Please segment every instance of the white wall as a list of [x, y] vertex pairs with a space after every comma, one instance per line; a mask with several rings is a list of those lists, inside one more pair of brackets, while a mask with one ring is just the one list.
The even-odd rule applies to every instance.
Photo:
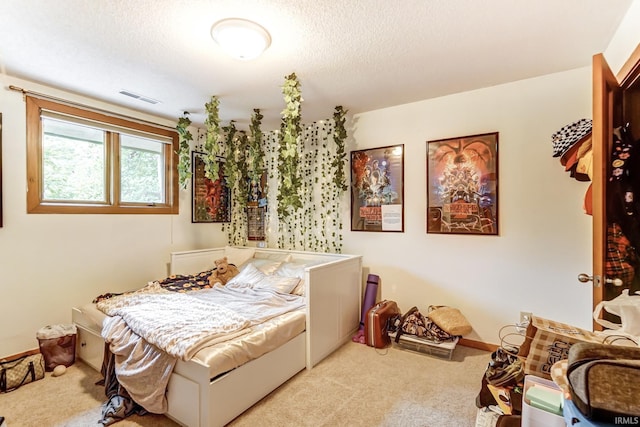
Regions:
[[180, 215], [64, 215], [26, 214], [26, 139], [25, 104], [21, 93], [5, 89], [11, 84], [20, 87], [101, 108], [110, 109], [131, 116], [170, 126], [174, 123], [110, 106], [21, 80], [4, 77], [0, 91], [0, 111], [3, 115], [2, 146], [4, 227], [0, 228], [0, 358], [38, 347], [35, 332], [46, 324], [69, 323], [71, 319], [71, 307], [88, 302], [104, 292], [118, 292], [141, 287], [150, 279], [166, 277], [169, 251], [206, 247], [226, 244], [226, 233], [221, 233], [219, 224], [191, 224], [190, 190], [180, 192]]
[[610, 43], [604, 53], [606, 59], [613, 72], [616, 74], [624, 64], [636, 47], [640, 41], [640, 25], [637, 24], [640, 22], [640, 1], [633, 1]]
[[[552, 153], [550, 135], [562, 126], [582, 117], [592, 118], [591, 85], [591, 69], [589, 67], [493, 87], [356, 115], [353, 150], [405, 143], [405, 233], [346, 232], [345, 252], [364, 254], [364, 266], [382, 277], [381, 297], [395, 300], [403, 311], [415, 305], [424, 310], [431, 304], [445, 304], [459, 307], [475, 328], [468, 338], [499, 345], [499, 329], [518, 320], [520, 311], [528, 311], [587, 329], [591, 328], [591, 284], [580, 284], [575, 277], [582, 272], [591, 273], [591, 218], [583, 213], [582, 204], [587, 184], [572, 180]], [[426, 141], [495, 131], [499, 131], [499, 203], [500, 237], [426, 234]], [[640, 3], [634, 1], [604, 54], [616, 74], [640, 41]]]
[[[582, 203], [587, 184], [572, 179], [552, 153], [551, 134], [563, 126], [583, 117], [591, 117], [590, 67], [470, 92], [365, 113], [355, 116], [354, 149], [405, 143], [405, 233], [346, 232], [344, 252], [364, 254], [364, 266], [382, 278], [381, 298], [395, 300], [403, 311], [415, 305], [424, 310], [431, 304], [458, 306], [473, 325], [475, 332], [467, 338], [498, 344], [498, 329], [518, 320], [520, 310], [590, 328], [591, 288], [576, 280], [578, 273], [591, 271], [591, 218], [583, 213]], [[426, 234], [426, 141], [495, 131], [499, 132], [499, 237]]]

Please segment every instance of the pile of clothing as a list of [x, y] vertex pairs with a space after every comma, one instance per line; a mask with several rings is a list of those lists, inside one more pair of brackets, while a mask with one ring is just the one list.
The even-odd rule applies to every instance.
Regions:
[[475, 402], [478, 409], [477, 425], [482, 425], [481, 419], [486, 419], [485, 424], [497, 427], [516, 427], [521, 425], [522, 400], [525, 374], [524, 369], [524, 361], [518, 357], [519, 348], [507, 345], [503, 345], [491, 354], [491, 358], [481, 382], [481, 388]]
[[[640, 280], [634, 280], [640, 258], [636, 249], [640, 247], [640, 201], [634, 196], [640, 192], [640, 169], [636, 166], [640, 142], [635, 140], [631, 134], [630, 123], [615, 128], [611, 137], [611, 151], [609, 155], [610, 160], [607, 170], [606, 199], [607, 235], [607, 260], [605, 273], [609, 277], [621, 279], [624, 287], [630, 286], [633, 292], [640, 289]], [[593, 177], [592, 121], [588, 119], [581, 119], [564, 127], [552, 134], [553, 157], [559, 158], [562, 166], [578, 181], [592, 181]], [[593, 215], [592, 184], [590, 183], [585, 194], [583, 207], [585, 214]], [[614, 287], [608, 286], [605, 290], [605, 299], [616, 298], [622, 288], [619, 284]]]
[[423, 315], [417, 307], [413, 307], [402, 315], [397, 315], [390, 318], [387, 327], [388, 332], [395, 334], [395, 342], [399, 341], [401, 335], [405, 334], [412, 335], [437, 343], [451, 341], [457, 337], [466, 335], [472, 331], [472, 327], [462, 313], [456, 308], [445, 306], [436, 306], [430, 305], [427, 314]]

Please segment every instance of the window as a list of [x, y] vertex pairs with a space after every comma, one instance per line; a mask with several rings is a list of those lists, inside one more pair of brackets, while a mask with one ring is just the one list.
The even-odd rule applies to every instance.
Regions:
[[178, 179], [176, 170], [178, 137], [175, 131], [43, 99], [27, 96], [27, 158], [28, 190], [27, 202], [29, 213], [129, 213], [178, 214]]

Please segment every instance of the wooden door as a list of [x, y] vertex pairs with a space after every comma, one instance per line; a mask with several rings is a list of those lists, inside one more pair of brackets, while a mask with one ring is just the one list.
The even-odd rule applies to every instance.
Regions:
[[[605, 298], [605, 287], [614, 286], [610, 282], [614, 278], [605, 276], [605, 264], [607, 245], [607, 186], [614, 128], [629, 122], [633, 136], [640, 137], [640, 44], [615, 77], [602, 54], [594, 55], [593, 60], [593, 128], [592, 132], [593, 154], [593, 179], [592, 183], [593, 207], [593, 308]], [[594, 322], [594, 329], [602, 328]]]
[[[607, 242], [606, 236], [607, 228], [606, 192], [608, 177], [608, 169], [612, 140], [612, 134], [615, 123], [614, 112], [617, 108], [620, 90], [618, 82], [601, 53], [593, 57], [593, 127], [592, 132], [593, 166], [592, 188], [593, 242], [593, 308], [602, 300], [604, 295], [606, 246]], [[594, 321], [594, 327], [598, 326]]]

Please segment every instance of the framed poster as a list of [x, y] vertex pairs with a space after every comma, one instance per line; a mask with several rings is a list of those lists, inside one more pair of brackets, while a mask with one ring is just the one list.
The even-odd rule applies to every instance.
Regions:
[[404, 232], [404, 144], [356, 151], [351, 151], [351, 231]]
[[498, 231], [498, 132], [431, 141], [427, 141], [427, 233], [497, 235]]
[[231, 218], [231, 201], [230, 192], [223, 175], [223, 164], [222, 157], [219, 163], [219, 177], [213, 182], [209, 179], [205, 177], [205, 165], [204, 161], [205, 153], [193, 151], [192, 156], [192, 223], [230, 222]]

